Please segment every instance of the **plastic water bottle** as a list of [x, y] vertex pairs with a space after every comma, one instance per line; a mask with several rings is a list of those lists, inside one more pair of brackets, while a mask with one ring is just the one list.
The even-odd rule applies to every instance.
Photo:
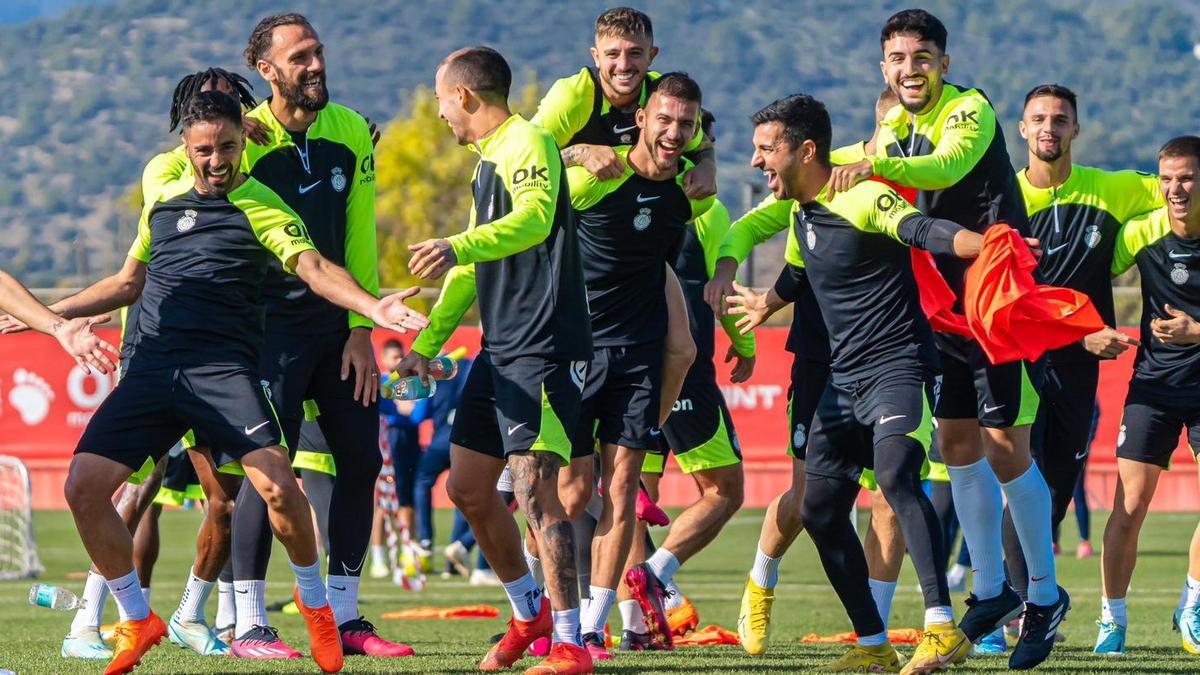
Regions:
[[436, 380], [447, 380], [453, 378], [457, 373], [458, 367], [457, 360], [447, 355], [443, 355], [429, 361], [428, 366], [429, 375]]
[[395, 379], [388, 388], [391, 394], [388, 398], [395, 400], [415, 400], [427, 398], [433, 395], [437, 387], [437, 381], [431, 378], [427, 384], [417, 375]]
[[31, 605], [62, 611], [72, 611], [84, 606], [85, 602], [69, 590], [45, 583], [32, 586], [30, 590], [29, 601]]

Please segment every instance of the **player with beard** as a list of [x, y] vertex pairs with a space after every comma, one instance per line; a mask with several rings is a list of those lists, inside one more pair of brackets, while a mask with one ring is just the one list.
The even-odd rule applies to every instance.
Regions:
[[[1056, 529], [1065, 516], [1087, 456], [1101, 359], [1114, 358], [1139, 342], [1115, 329], [1115, 315], [1110, 271], [1119, 228], [1132, 218], [1146, 213], [1164, 204], [1157, 177], [1137, 171], [1106, 171], [1073, 163], [1072, 145], [1080, 130], [1075, 92], [1056, 84], [1042, 84], [1028, 91], [1019, 129], [1028, 146], [1028, 167], [1016, 174], [1029, 215], [1030, 233], [1042, 242], [1044, 253], [1037, 266], [1046, 284], [1082, 291], [1093, 301], [1107, 327], [1078, 343], [1047, 353], [1044, 385], [1031, 437], [1031, 451], [1048, 484], [1052, 500], [1052, 523]], [[1006, 506], [1004, 540], [1008, 577], [1019, 595], [1026, 598], [1028, 576], [1011, 514]]]
[[[1009, 660], [1010, 668], [1032, 668], [1047, 658], [1054, 643], [1050, 638], [1069, 607], [1069, 596], [1057, 583], [1052, 539], [1050, 491], [1030, 452], [1031, 427], [1036, 417], [1043, 362], [990, 363], [977, 341], [959, 335], [936, 333], [943, 374], [936, 410], [939, 445], [950, 475], [956, 510], [976, 569], [973, 592], [960, 626], [973, 642], [1023, 614], [1022, 635]], [[901, 101], [884, 119], [874, 154], [863, 161], [833, 169], [831, 188], [835, 194], [875, 175], [918, 191], [916, 206], [931, 217], [943, 218], [980, 233], [1000, 221], [1024, 234], [1028, 233], [1027, 214], [994, 109], [982, 91], [949, 83], [943, 80], [951, 62], [946, 52], [947, 30], [940, 20], [922, 9], [900, 11], [888, 19], [881, 32], [881, 73]], [[1001, 524], [1006, 497], [1029, 572], [1029, 598], [1026, 604], [1005, 580]], [[961, 312], [967, 262], [952, 256], [935, 256], [938, 269], [958, 298], [954, 310]]]

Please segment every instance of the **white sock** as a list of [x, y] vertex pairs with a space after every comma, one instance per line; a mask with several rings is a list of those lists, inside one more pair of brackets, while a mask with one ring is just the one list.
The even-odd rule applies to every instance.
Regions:
[[334, 615], [335, 623], [339, 626], [360, 616], [358, 609], [358, 601], [360, 576], [327, 575], [328, 598]]
[[[1021, 547], [1025, 557], [1029, 575], [1028, 601], [1036, 605], [1045, 606], [1054, 604], [1059, 598], [1053, 549], [1052, 512], [1050, 492], [1042, 474], [1035, 463], [1030, 468], [1016, 479], [1002, 485]], [[975, 549], [971, 548], [972, 562], [975, 558]]]
[[101, 575], [93, 571], [89, 570], [82, 595], [85, 605], [77, 610], [71, 624], [71, 636], [77, 636], [85, 630], [98, 630], [102, 622], [104, 605], [109, 593], [107, 584]]
[[660, 582], [665, 583], [673, 579], [681, 564], [674, 554], [664, 548], [659, 548], [647, 559], [646, 564], [659, 580]]
[[300, 601], [306, 608], [319, 608], [327, 605], [329, 601], [327, 591], [320, 575], [320, 560], [308, 566], [299, 566], [294, 563], [289, 562], [296, 579], [296, 584], [299, 591]]
[[685, 598], [675, 581], [672, 579], [665, 583], [667, 594], [664, 604], [664, 608], [670, 610], [676, 609], [683, 606]]
[[777, 557], [773, 558], [768, 556], [759, 549], [756, 549], [756, 557], [750, 575], [751, 580], [760, 587], [766, 589], [772, 589], [778, 584], [778, 570], [782, 557]]
[[265, 580], [235, 580], [233, 584], [235, 592], [236, 616], [235, 637], [239, 638], [244, 635], [255, 626], [270, 626], [265, 609]]
[[196, 577], [193, 567], [176, 613], [181, 621], [190, 622], [203, 621], [207, 601], [215, 582], [207, 581]]
[[886, 630], [889, 625], [889, 619], [893, 602], [894, 594], [898, 583], [894, 581], [885, 581], [873, 579], [869, 579], [869, 584], [872, 596], [875, 602], [880, 617]]
[[622, 621], [623, 629], [643, 634], [648, 632], [643, 613], [637, 601], [635, 600], [626, 600], [618, 602], [618, 608]]
[[545, 588], [544, 574], [540, 558], [532, 554], [528, 548], [528, 541], [526, 538], [522, 544], [523, 554], [532, 575], [533, 575], [535, 582], [539, 588]]
[[948, 606], [936, 606], [925, 609], [925, 613], [924, 624], [926, 628], [935, 624], [942, 624], [955, 621], [952, 607]]
[[1200, 581], [1193, 578], [1190, 574], [1186, 576], [1185, 587], [1185, 598], [1183, 608], [1193, 607], [1200, 603]]
[[218, 593], [218, 598], [217, 609], [214, 626], [218, 628], [222, 628], [235, 624], [236, 619], [234, 586], [232, 582], [217, 581]]
[[141, 592], [147, 605], [150, 605], [151, 601], [151, 587], [141, 587]]
[[515, 617], [522, 621], [531, 621], [540, 613], [543, 594], [531, 574], [527, 573], [516, 580], [502, 584], [510, 600]]
[[581, 631], [585, 634], [591, 632], [601, 633], [616, 597], [616, 590], [592, 585], [589, 591], [590, 600], [586, 613], [582, 616]]
[[1101, 621], [1107, 623], [1113, 623], [1126, 628], [1128, 624], [1127, 614], [1126, 598], [1112, 599], [1102, 597], [1102, 614]]
[[150, 608], [140, 586], [136, 570], [131, 570], [128, 574], [112, 579], [106, 579], [106, 583], [117, 604], [119, 611], [120, 621], [145, 619], [150, 614]]
[[373, 566], [383, 566], [387, 564], [386, 550], [383, 545], [370, 545], [370, 552]]
[[581, 647], [583, 646], [580, 628], [580, 610], [576, 608], [567, 610], [552, 612], [553, 624], [553, 630], [552, 643], [566, 643]]
[[888, 643], [888, 637], [886, 631], [872, 635], [866, 636], [859, 636], [857, 639], [857, 643], [862, 646], [879, 646]]
[[[973, 591], [977, 598], [984, 600], [999, 596], [1005, 583], [1005, 571], [1003, 563], [1002, 528], [1003, 501], [1000, 484], [985, 457], [974, 464], [963, 466], [948, 466], [951, 483], [952, 494], [964, 537], [968, 543], [973, 567]], [[1049, 515], [1045, 524], [1049, 528]]]
[[1177, 609], [1183, 609], [1187, 601], [1189, 587], [1187, 579], [1185, 577], [1185, 581], [1182, 587], [1180, 596], [1177, 603]]

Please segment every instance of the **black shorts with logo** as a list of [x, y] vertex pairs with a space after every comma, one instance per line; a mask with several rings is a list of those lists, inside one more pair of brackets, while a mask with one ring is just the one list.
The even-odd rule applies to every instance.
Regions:
[[[742, 460], [736, 432], [725, 399], [710, 370], [698, 376], [689, 375], [685, 380], [679, 396], [659, 438], [662, 452], [671, 451], [683, 472], [687, 474], [734, 465]], [[652, 454], [647, 456], [643, 468], [643, 472], [662, 474], [665, 468], [665, 454]]]
[[1039, 393], [1044, 375], [1044, 360], [1033, 362], [1020, 361], [994, 365], [990, 363], [977, 341], [956, 335], [936, 332], [935, 337], [941, 361], [942, 375], [940, 391], [934, 416], [944, 419], [977, 419], [981, 427], [1004, 428], [1032, 424], [1035, 420], [1039, 403]]
[[1086, 461], [1096, 403], [1100, 361], [1091, 359], [1046, 364], [1045, 373], [1037, 416], [1031, 433], [1031, 450], [1048, 481], [1056, 474], [1064, 472], [1076, 477]]
[[587, 375], [579, 417], [573, 431], [572, 457], [586, 457], [594, 452], [596, 442], [661, 453], [660, 439], [662, 432], [658, 427], [661, 392], [661, 378], [663, 347], [661, 341], [625, 347], [596, 347]]
[[497, 366], [485, 348], [471, 367], [456, 411], [450, 439], [451, 443], [480, 453], [502, 459], [512, 453], [535, 451], [553, 452], [565, 463], [571, 458], [571, 433], [576, 427], [580, 416], [581, 396], [588, 369], [587, 361], [563, 361], [530, 356], [516, 358]]
[[79, 441], [75, 453], [97, 454], [121, 463], [137, 471], [148, 456], [157, 462], [190, 428], [212, 450], [216, 467], [231, 463], [253, 450], [282, 444], [281, 429], [265, 385], [252, 368], [239, 365], [201, 365], [127, 372], [112, 392], [97, 409]]
[[807, 448], [812, 429], [815, 412], [829, 381], [830, 367], [828, 362], [813, 360], [796, 355], [793, 359], [791, 371], [791, 379], [788, 392], [788, 415], [789, 423], [788, 446], [788, 456], [800, 460], [805, 460]]
[[1195, 458], [1200, 452], [1200, 407], [1193, 398], [1182, 400], [1168, 401], [1145, 391], [1135, 383], [1131, 383], [1125, 406], [1117, 443], [1116, 457], [1169, 468], [1172, 455], [1178, 444], [1181, 432], [1186, 430], [1188, 443]]
[[858, 482], [863, 469], [874, 468], [876, 444], [883, 439], [895, 435], [909, 436], [919, 441], [927, 453], [932, 437], [933, 376], [917, 364], [910, 368], [892, 368], [885, 373], [849, 384], [828, 383], [818, 405], [807, 450], [806, 474]]

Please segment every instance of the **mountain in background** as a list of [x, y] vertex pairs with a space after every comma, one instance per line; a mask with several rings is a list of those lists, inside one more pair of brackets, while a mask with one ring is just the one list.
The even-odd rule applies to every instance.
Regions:
[[[308, 14], [327, 46], [329, 85], [334, 98], [383, 123], [403, 111], [415, 86], [430, 83], [436, 63], [453, 48], [481, 42], [501, 49], [522, 78], [537, 77], [543, 86], [588, 64], [593, 20], [605, 3], [494, 3], [477, 0], [288, 3], [254, 0], [125, 0], [65, 8], [67, 1], [6, 2], [0, 17], [59, 15], [0, 28], [0, 60], [7, 95], [0, 97], [0, 148], [10, 169], [0, 184], [0, 265], [36, 285], [72, 285], [115, 269], [123, 259], [135, 226], [128, 197], [147, 159], [176, 142], [166, 132], [171, 89], [182, 75], [213, 64], [249, 73], [240, 56], [249, 31], [261, 16], [290, 7]], [[1079, 92], [1082, 130], [1075, 155], [1080, 162], [1104, 167], [1153, 169], [1156, 148], [1170, 136], [1200, 130], [1200, 81], [1196, 76], [1197, 8], [1187, 1], [979, 0], [967, 3], [941, 0], [925, 4], [950, 27], [951, 81], [983, 88], [995, 103], [1017, 166], [1025, 164], [1016, 124], [1024, 92], [1040, 82], [1059, 82]], [[655, 69], [688, 71], [704, 87], [705, 105], [717, 114], [722, 196], [736, 215], [745, 208], [744, 186], [762, 180], [749, 166], [749, 114], [774, 98], [803, 90], [825, 101], [834, 117], [835, 143], [851, 142], [871, 133], [873, 102], [880, 88], [878, 31], [887, 16], [910, 2], [696, 2], [666, 0], [639, 4], [653, 16], [661, 52]], [[269, 91], [256, 75], [249, 75], [260, 97]]]
[[34, 19], [56, 16], [75, 6], [110, 2], [114, 0], [5, 0], [0, 6], [0, 25], [5, 24], [19, 23]]

